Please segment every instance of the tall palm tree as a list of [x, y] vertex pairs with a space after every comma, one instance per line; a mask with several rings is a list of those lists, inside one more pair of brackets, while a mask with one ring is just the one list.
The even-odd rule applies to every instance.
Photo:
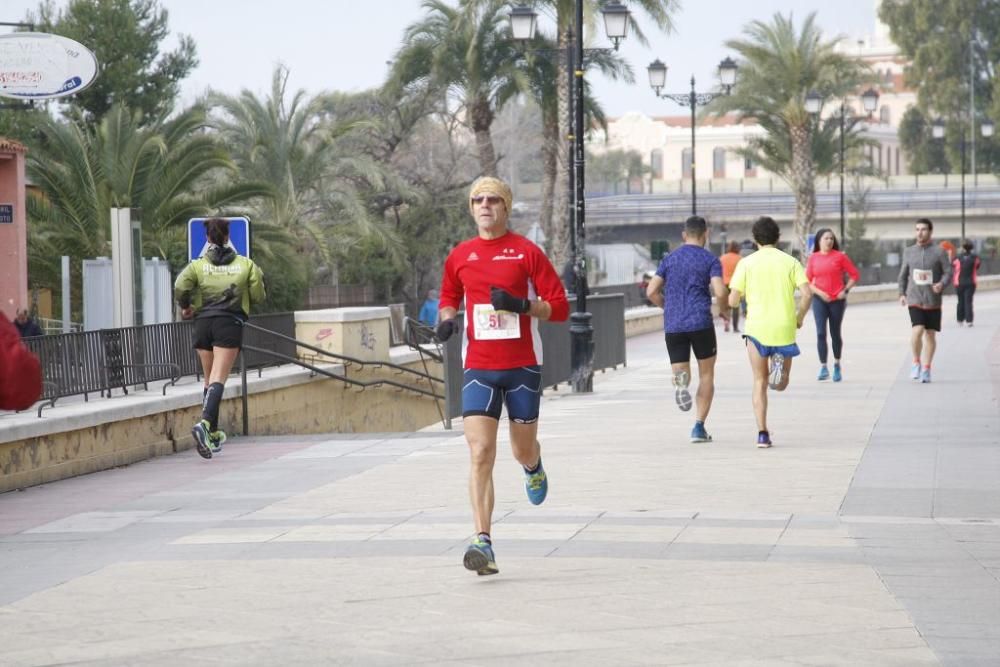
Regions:
[[27, 203], [31, 227], [29, 259], [35, 281], [55, 286], [58, 282], [60, 255], [69, 255], [75, 260], [110, 255], [110, 208], [125, 207], [140, 209], [145, 253], [180, 262], [186, 254], [184, 240], [187, 219], [217, 212], [223, 207], [270, 195], [270, 187], [237, 179], [223, 181], [219, 175], [236, 169], [219, 142], [203, 131], [207, 124], [205, 111], [197, 106], [187, 109], [173, 119], [141, 127], [141, 114], [116, 103], [96, 127], [80, 120], [64, 123], [47, 117], [39, 126], [40, 140], [29, 148], [27, 169], [42, 195], [30, 197]]
[[[324, 95], [308, 98], [302, 89], [290, 95], [287, 89], [289, 71], [280, 65], [273, 73], [270, 95], [263, 99], [247, 89], [235, 97], [211, 91], [206, 100], [213, 110], [212, 124], [227, 145], [242, 176], [269, 183], [274, 189], [274, 197], [257, 202], [256, 215], [275, 234], [286, 234], [295, 239], [295, 252], [300, 258], [289, 265], [295, 271], [309, 271], [317, 265], [333, 266], [339, 254], [348, 252], [359, 243], [374, 240], [391, 244], [393, 235], [370, 211], [366, 202], [366, 189], [383, 190], [385, 173], [374, 160], [345, 147], [346, 137], [362, 124], [337, 120], [335, 110], [337, 97]], [[311, 262], [301, 262], [301, 257], [311, 258]]]
[[441, 0], [424, 0], [422, 5], [427, 11], [427, 16], [405, 29], [404, 45], [396, 54], [392, 77], [403, 85], [421, 84], [440, 89], [447, 102], [455, 101], [464, 108], [467, 123], [475, 138], [481, 174], [497, 175], [497, 157], [491, 133], [491, 128], [496, 115], [506, 102], [528, 86], [518, 64], [524, 57], [510, 38], [507, 26], [509, 3], [505, 0], [460, 0], [454, 7]]
[[[805, 110], [805, 97], [812, 89], [820, 92], [826, 98], [839, 99], [857, 89], [867, 78], [867, 66], [858, 59], [835, 51], [838, 39], [825, 41], [812, 13], [803, 22], [801, 30], [797, 30], [792, 17], [775, 14], [770, 24], [755, 20], [744, 29], [745, 39], [728, 40], [725, 44], [741, 56], [739, 77], [731, 95], [717, 98], [709, 110], [719, 116], [734, 110], [740, 119], [752, 118], [767, 132], [766, 136], [753, 139], [740, 152], [790, 183], [796, 198], [795, 235], [800, 248], [805, 248], [806, 239], [814, 224], [816, 204], [815, 183], [818, 152], [828, 157], [836, 154], [837, 135], [828, 121], [817, 134], [816, 120]], [[822, 165], [824, 170], [832, 167], [829, 159]], [[857, 143], [856, 133], [852, 132], [852, 143]]]

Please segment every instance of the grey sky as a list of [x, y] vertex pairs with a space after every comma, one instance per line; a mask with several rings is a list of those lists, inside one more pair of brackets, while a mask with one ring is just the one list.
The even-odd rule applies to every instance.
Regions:
[[[419, 0], [160, 0], [169, 11], [171, 32], [191, 35], [196, 41], [201, 64], [183, 85], [183, 101], [190, 102], [208, 86], [233, 94], [244, 88], [266, 92], [276, 62], [289, 66], [291, 89], [355, 91], [379, 85], [386, 73], [386, 63], [400, 46], [404, 28], [424, 14]], [[675, 16], [675, 32], [669, 35], [654, 34], [652, 26], [645, 29], [650, 43], [646, 47], [630, 37], [621, 48], [636, 73], [635, 85], [609, 83], [596, 74], [590, 78], [608, 115], [617, 116], [632, 110], [654, 115], [680, 115], [686, 109], [654, 97], [648, 86], [646, 66], [657, 57], [669, 66], [667, 92], [687, 92], [691, 74], [697, 77], [699, 91], [712, 88], [717, 63], [729, 54], [721, 44], [738, 35], [748, 22], [756, 19], [768, 21], [775, 12], [794, 13], [797, 23], [813, 10], [826, 36], [864, 37], [874, 32], [875, 0], [842, 0], [834, 5], [822, 0], [757, 0], [751, 3], [734, 0], [686, 0], [684, 8]], [[28, 9], [37, 7], [37, 1], [5, 0], [0, 4], [0, 21], [19, 21]], [[586, 38], [595, 46], [609, 46], [602, 34]], [[552, 31], [551, 19], [540, 17], [541, 30]], [[65, 6], [65, 0], [55, 0], [58, 6]]]

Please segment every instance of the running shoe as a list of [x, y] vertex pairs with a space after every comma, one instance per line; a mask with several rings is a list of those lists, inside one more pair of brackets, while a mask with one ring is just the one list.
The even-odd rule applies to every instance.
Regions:
[[920, 383], [931, 383], [931, 373], [930, 368], [924, 368], [921, 373], [920, 378]]
[[784, 355], [780, 353], [773, 353], [770, 358], [769, 385], [771, 389], [775, 389], [782, 384], [784, 370], [783, 368]]
[[832, 377], [833, 382], [842, 382], [842, 375], [841, 368], [839, 364], [835, 364], [833, 372]]
[[757, 448], [768, 448], [772, 447], [772, 442], [770, 436], [768, 432], [759, 433], [756, 445]]
[[827, 366], [821, 366], [817, 379], [819, 381], [825, 381], [830, 379], [830, 374]]
[[540, 505], [546, 498], [548, 486], [547, 481], [547, 477], [539, 457], [538, 468], [534, 473], [529, 473], [525, 470], [525, 488], [529, 501], [534, 505]]
[[192, 429], [192, 434], [195, 440], [197, 452], [204, 458], [211, 459], [214, 453], [220, 452], [221, 446], [214, 441], [211, 434], [209, 422], [203, 419], [196, 423]]
[[915, 380], [919, 380], [921, 375], [921, 365], [918, 363], [914, 363], [912, 366], [910, 375], [911, 379]]
[[712, 442], [712, 437], [707, 432], [702, 422], [696, 422], [691, 432], [690, 442], [695, 443]]
[[216, 452], [220, 452], [223, 446], [227, 439], [227, 435], [223, 430], [219, 430], [211, 433], [211, 439], [216, 447]]
[[681, 411], [689, 411], [692, 406], [692, 398], [688, 389], [690, 377], [687, 371], [679, 371], [673, 374], [672, 382], [675, 389], [675, 400], [678, 406]]
[[465, 568], [471, 571], [475, 571], [479, 576], [497, 574], [499, 570], [496, 564], [493, 550], [491, 544], [477, 536], [467, 548], [463, 558], [463, 564]]

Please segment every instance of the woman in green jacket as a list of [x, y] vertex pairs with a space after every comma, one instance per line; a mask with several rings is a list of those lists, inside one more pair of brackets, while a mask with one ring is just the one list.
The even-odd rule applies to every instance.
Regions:
[[249, 258], [238, 255], [229, 244], [229, 221], [213, 217], [204, 223], [209, 244], [203, 256], [190, 263], [177, 278], [174, 288], [175, 299], [182, 310], [182, 318], [195, 320], [194, 345], [204, 370], [205, 383], [202, 418], [191, 428], [198, 453], [207, 460], [220, 451], [227, 435], [218, 428], [218, 416], [226, 379], [242, 346], [243, 324], [249, 317], [250, 305], [260, 303], [266, 296], [263, 275], [259, 267]]

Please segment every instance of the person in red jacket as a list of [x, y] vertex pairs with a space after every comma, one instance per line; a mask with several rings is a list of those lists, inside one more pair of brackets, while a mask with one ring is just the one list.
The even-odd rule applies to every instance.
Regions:
[[490, 534], [494, 497], [493, 472], [500, 415], [505, 404], [510, 424], [510, 439], [514, 457], [524, 468], [526, 492], [531, 503], [537, 505], [546, 498], [548, 483], [541, 459], [537, 433], [541, 388], [542, 347], [538, 329], [538, 320], [565, 321], [570, 313], [564, 287], [557, 273], [538, 245], [508, 229], [507, 222], [513, 204], [510, 187], [498, 178], [483, 177], [471, 184], [469, 204], [479, 235], [456, 246], [447, 257], [440, 292], [438, 338], [444, 342], [458, 330], [455, 319], [460, 306], [464, 306], [463, 351], [463, 426], [471, 457], [470, 496], [477, 535], [464, 553], [463, 567], [484, 576], [498, 573]]
[[21, 341], [21, 336], [16, 328], [4, 314], [0, 312], [0, 410], [23, 410], [28, 408], [39, 399], [42, 392], [42, 378], [40, 362]]
[[[860, 278], [859, 272], [848, 256], [839, 250], [837, 238], [831, 229], [823, 228], [816, 233], [813, 250], [807, 263], [806, 274], [814, 295], [812, 306], [817, 332], [817, 347], [821, 366], [817, 379], [823, 381], [832, 378], [828, 366], [827, 329], [828, 324], [833, 349], [834, 367], [832, 376], [833, 382], [840, 382], [842, 378], [841, 359], [843, 342], [841, 332], [842, 324], [847, 304], [847, 294]], [[846, 284], [844, 280], [845, 273], [848, 278]]]

